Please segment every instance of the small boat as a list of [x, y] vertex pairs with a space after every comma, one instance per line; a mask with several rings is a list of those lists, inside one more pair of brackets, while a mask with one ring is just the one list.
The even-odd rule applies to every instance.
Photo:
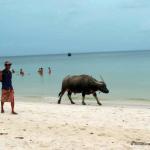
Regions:
[[72, 54], [70, 53], [68, 53], [69, 58]]

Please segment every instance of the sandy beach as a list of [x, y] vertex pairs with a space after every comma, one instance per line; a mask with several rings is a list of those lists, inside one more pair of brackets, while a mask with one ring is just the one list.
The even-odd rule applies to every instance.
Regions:
[[33, 149], [40, 150], [130, 150], [134, 149], [149, 150], [150, 148], [150, 106], [145, 107], [117, 106], [105, 106], [107, 105], [99, 106], [83, 106], [79, 104], [75, 105], [65, 104], [60, 105], [46, 102], [42, 103], [32, 102], [16, 102], [16, 111], [20, 114], [16, 115], [11, 115], [9, 108], [10, 107], [8, 102], [5, 106], [6, 110], [4, 114], [0, 114], [0, 150], [29, 150]]

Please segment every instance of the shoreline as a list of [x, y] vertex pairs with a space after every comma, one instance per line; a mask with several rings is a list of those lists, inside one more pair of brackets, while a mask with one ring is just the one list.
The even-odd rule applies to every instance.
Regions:
[[[150, 100], [146, 99], [128, 99], [124, 100], [126, 99], [118, 100], [120, 99], [115, 100], [109, 99], [99, 99], [102, 104], [102, 106], [118, 106], [122, 107], [120, 106], [135, 107], [140, 107], [138, 108], [142, 107], [149, 108], [150, 106]], [[31, 102], [40, 103], [57, 104], [58, 98], [59, 97], [42, 96], [17, 96], [15, 98], [17, 103], [18, 102], [26, 102], [30, 103]], [[89, 106], [97, 106], [102, 107], [100, 106], [99, 106], [94, 98], [90, 98], [92, 99], [85, 99], [85, 101], [88, 107]], [[61, 102], [61, 104], [67, 105], [71, 105], [70, 101], [66, 95], [65, 95]], [[82, 96], [81, 98], [76, 97], [72, 97], [72, 98], [75, 103], [75, 105], [82, 105], [82, 99], [81, 101]]]
[[[49, 103], [33, 102], [16, 102], [16, 110], [18, 113], [18, 115], [11, 115], [9, 103], [5, 104], [6, 111], [4, 114], [0, 114], [1, 118], [0, 123], [1, 128], [0, 131], [0, 149], [14, 150], [18, 149], [29, 150], [27, 149], [52, 150], [66, 150], [66, 146], [68, 150], [108, 150], [113, 149], [111, 150], [122, 149], [120, 150], [138, 149], [145, 150], [150, 148], [150, 145], [147, 144], [150, 143], [150, 128], [149, 124], [150, 120], [150, 109], [144, 107], [140, 108], [125, 106], [95, 106], [89, 105], [85, 106], [81, 105], [77, 105], [63, 104], [61, 105]], [[142, 145], [139, 143], [145, 143]]]

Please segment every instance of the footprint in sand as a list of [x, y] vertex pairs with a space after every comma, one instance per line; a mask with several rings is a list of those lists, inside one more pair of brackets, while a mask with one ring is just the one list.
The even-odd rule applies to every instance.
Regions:
[[52, 129], [54, 127], [48, 127], [48, 129]]
[[24, 139], [24, 137], [14, 137], [17, 139]]
[[33, 142], [34, 141], [30, 139], [29, 142]]
[[66, 123], [61, 126], [67, 126], [69, 124], [67, 123]]
[[8, 133], [0, 133], [0, 135], [8, 135]]
[[104, 133], [100, 134], [97, 135], [99, 136], [106, 136], [106, 134]]
[[86, 128], [78, 128], [81, 130], [86, 130]]
[[95, 133], [91, 132], [90, 132], [91, 135]]
[[133, 141], [132, 140], [131, 145], [150, 145], [150, 143], [137, 141]]

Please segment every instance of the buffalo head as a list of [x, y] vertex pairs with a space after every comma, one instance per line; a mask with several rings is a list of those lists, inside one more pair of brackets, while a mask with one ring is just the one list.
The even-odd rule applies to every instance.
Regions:
[[98, 83], [97, 81], [99, 91], [100, 91], [104, 93], [109, 93], [109, 90], [108, 90], [105, 82], [103, 81], [99, 81]]

